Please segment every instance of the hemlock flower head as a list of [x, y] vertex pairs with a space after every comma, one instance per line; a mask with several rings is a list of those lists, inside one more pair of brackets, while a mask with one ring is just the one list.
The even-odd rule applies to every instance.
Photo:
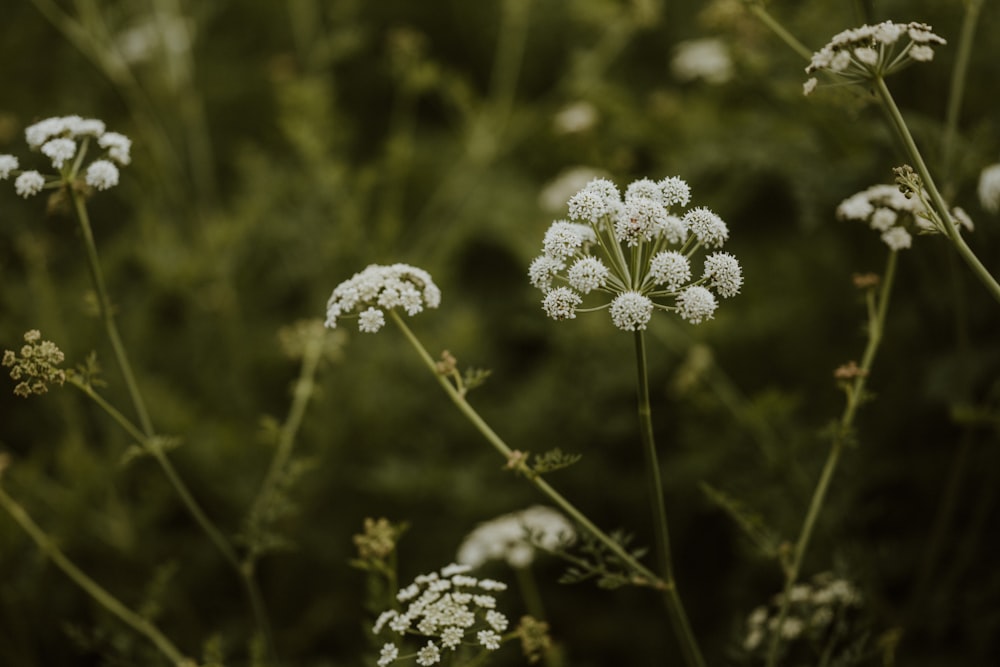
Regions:
[[[608, 308], [614, 326], [626, 331], [645, 330], [655, 309], [672, 311], [693, 324], [712, 318], [718, 299], [736, 296], [743, 283], [742, 270], [734, 255], [718, 251], [705, 258], [702, 275], [696, 278], [691, 261], [701, 248], [719, 248], [729, 239], [728, 225], [716, 214], [704, 206], [684, 210], [690, 202], [690, 186], [680, 178], [672, 177], [657, 181], [640, 179], [627, 186], [623, 198], [615, 184], [605, 178], [594, 179], [568, 200], [569, 219], [553, 222], [543, 239], [542, 254], [532, 261], [528, 273], [531, 284], [543, 292], [542, 307], [548, 316], [557, 320], [574, 319], [577, 312]], [[585, 299], [598, 302], [585, 307]]]
[[101, 159], [97, 160], [90, 164], [86, 172], [85, 181], [89, 185], [99, 190], [105, 190], [118, 184], [119, 178], [119, 169], [110, 161]]
[[[846, 30], [834, 36], [829, 43], [813, 55], [810, 63], [805, 70], [808, 75], [824, 71], [847, 83], [859, 83], [886, 76], [914, 62], [926, 62], [932, 60], [934, 53], [933, 46], [947, 44], [943, 38], [933, 33], [931, 27], [922, 23], [913, 22], [904, 24], [887, 21], [874, 25], [864, 25], [858, 28]], [[805, 82], [804, 92], [807, 96], [817, 85], [814, 77]]]
[[[908, 197], [895, 185], [879, 184], [857, 193], [842, 201], [836, 209], [837, 218], [867, 222], [870, 228], [878, 232], [884, 243], [894, 251], [911, 247], [913, 234], [945, 233], [929, 201], [929, 195], [923, 190]], [[971, 231], [973, 227], [972, 221], [963, 210], [956, 208], [951, 211], [959, 226]]]
[[1000, 213], [1000, 162], [987, 167], [981, 172], [978, 184], [978, 196], [983, 209], [993, 214]]
[[[380, 635], [387, 630], [400, 636], [416, 635], [428, 639], [415, 654], [418, 665], [434, 665], [441, 661], [444, 649], [454, 651], [463, 644], [475, 643], [490, 651], [498, 649], [501, 641], [500, 634], [510, 625], [507, 617], [495, 609], [497, 603], [494, 593], [506, 590], [506, 584], [488, 579], [479, 579], [466, 574], [471, 567], [452, 564], [436, 572], [416, 577], [414, 582], [400, 590], [397, 596], [398, 602], [406, 605], [405, 609], [384, 611], [373, 625], [373, 634]], [[399, 659], [400, 652], [396, 642], [387, 642], [382, 647], [378, 665], [384, 667]]]
[[42, 340], [41, 333], [37, 330], [30, 330], [23, 335], [25, 343], [18, 353], [11, 350], [4, 351], [0, 366], [10, 367], [9, 376], [18, 383], [14, 390], [14, 394], [23, 397], [47, 393], [49, 384], [63, 385], [67, 375], [59, 366], [64, 360], [64, 354], [52, 341]]
[[22, 172], [16, 179], [14, 184], [16, 193], [25, 198], [39, 193], [43, 188], [45, 184], [45, 178], [38, 172], [34, 170]]
[[438, 308], [441, 296], [440, 291], [426, 271], [409, 265], [398, 263], [391, 265], [371, 265], [336, 287], [328, 301], [325, 327], [335, 328], [338, 320], [358, 312], [359, 328], [362, 332], [375, 333], [385, 324], [385, 310], [400, 307], [409, 315], [414, 315], [428, 308]]
[[0, 155], [0, 180], [5, 180], [10, 175], [12, 171], [17, 170], [19, 166], [19, 162], [15, 156], [7, 154], [3, 155]]
[[458, 550], [457, 562], [474, 568], [492, 560], [505, 560], [511, 567], [518, 568], [528, 567], [533, 561], [538, 548], [551, 551], [570, 544], [575, 540], [576, 532], [571, 522], [557, 510], [544, 506], [534, 506], [524, 510], [504, 515], [479, 525], [463, 541]]

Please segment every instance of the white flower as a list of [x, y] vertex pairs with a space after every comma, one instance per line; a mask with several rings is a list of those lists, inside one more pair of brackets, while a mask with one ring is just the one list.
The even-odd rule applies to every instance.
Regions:
[[653, 301], [639, 292], [627, 291], [617, 296], [610, 305], [610, 315], [615, 326], [624, 331], [636, 331], [645, 329], [651, 317], [654, 306]]
[[543, 243], [543, 250], [546, 255], [555, 259], [564, 259], [574, 256], [585, 244], [596, 242], [596, 238], [592, 229], [586, 225], [564, 221], [556, 221], [550, 227], [545, 235]]
[[377, 664], [380, 667], [385, 667], [397, 659], [399, 654], [398, 647], [392, 643], [385, 643], [382, 647]]
[[572, 219], [584, 222], [596, 223], [605, 216], [615, 216], [620, 206], [620, 195], [615, 185], [610, 180], [598, 178], [591, 181], [581, 190], [569, 200], [569, 214]]
[[10, 174], [14, 170], [18, 169], [19, 165], [18, 159], [12, 155], [7, 154], [3, 155], [0, 155], [0, 180], [5, 180]]
[[33, 170], [26, 171], [19, 175], [15, 181], [15, 190], [17, 194], [25, 198], [36, 194], [41, 191], [45, 184], [45, 179], [39, 172]]
[[109, 157], [123, 166], [130, 164], [130, 156], [131, 140], [126, 136], [116, 132], [106, 132], [99, 137], [98, 142], [99, 146], [108, 150]]
[[981, 172], [978, 184], [978, 198], [983, 209], [993, 214], [1000, 213], [1000, 162], [987, 167]]
[[501, 641], [501, 636], [492, 630], [482, 630], [477, 633], [477, 638], [481, 645], [485, 647], [488, 650], [495, 650], [499, 649]]
[[902, 227], [894, 227], [887, 230], [881, 234], [881, 238], [886, 245], [891, 249], [895, 251], [903, 249], [910, 248], [912, 243], [912, 237], [908, 231]]
[[64, 163], [75, 156], [77, 148], [76, 142], [71, 139], [61, 138], [57, 138], [47, 141], [41, 148], [42, 153], [51, 159], [54, 168], [61, 169]]
[[603, 287], [609, 277], [609, 269], [599, 258], [588, 255], [577, 260], [569, 270], [567, 275], [571, 286], [580, 293], [587, 294], [596, 289]]
[[715, 38], [704, 38], [681, 42], [676, 47], [674, 55], [671, 61], [671, 71], [678, 80], [686, 82], [701, 79], [710, 84], [722, 84], [726, 82], [732, 77], [733, 69], [732, 61], [725, 44], [722, 40]]
[[439, 649], [432, 641], [428, 641], [427, 645], [426, 645], [418, 651], [416, 663], [424, 667], [436, 664], [441, 658]]
[[650, 263], [650, 275], [657, 285], [664, 285], [669, 291], [676, 291], [691, 280], [690, 263], [686, 256], [676, 251], [664, 251], [654, 256]]
[[425, 308], [437, 308], [440, 304], [441, 292], [426, 271], [406, 264], [380, 265], [373, 264], [336, 287], [328, 301], [326, 327], [335, 328], [337, 320], [357, 310], [363, 310], [364, 321], [359, 323], [363, 331], [376, 331], [382, 326], [378, 322], [378, 316], [370, 310], [401, 308], [409, 315], [415, 315]]
[[[458, 550], [457, 561], [477, 568], [487, 561], [503, 559], [513, 568], [526, 567], [534, 560], [536, 546], [548, 550], [553, 550], [574, 542], [575, 532], [572, 524], [558, 511], [544, 506], [534, 506], [524, 510], [504, 515], [480, 525], [464, 539]], [[501, 632], [494, 624], [487, 615], [488, 622]]]
[[662, 200], [664, 205], [669, 207], [674, 205], [685, 206], [689, 203], [690, 197], [690, 187], [685, 181], [678, 177], [668, 177], [659, 182], [662, 195]]
[[709, 284], [721, 297], [728, 298], [737, 295], [743, 282], [742, 271], [738, 260], [731, 254], [724, 252], [717, 252], [706, 257], [703, 277], [709, 280]]
[[644, 197], [634, 197], [627, 200], [615, 223], [615, 235], [617, 240], [625, 243], [629, 246], [636, 246], [640, 243], [651, 241], [655, 232], [667, 225], [667, 214], [663, 206], [656, 200]]
[[714, 247], [721, 246], [728, 238], [728, 229], [724, 221], [717, 215], [703, 206], [690, 210], [683, 219], [686, 225], [702, 244], [708, 247]]
[[561, 134], [571, 134], [585, 131], [591, 128], [596, 122], [598, 118], [598, 111], [591, 103], [583, 101], [570, 104], [559, 111], [554, 118], [554, 125], [557, 132]]
[[491, 610], [486, 613], [486, 622], [497, 632], [502, 632], [506, 630], [509, 624], [507, 617], [505, 615], [494, 610]]
[[101, 159], [95, 161], [88, 166], [85, 177], [85, 182], [89, 185], [99, 190], [105, 190], [118, 184], [119, 180], [119, 171], [116, 165], [109, 161]]
[[375, 333], [385, 325], [385, 319], [383, 311], [376, 308], [371, 307], [360, 313], [359, 318], [359, 330], [368, 333]]
[[898, 216], [894, 210], [888, 208], [880, 207], [873, 212], [870, 219], [870, 225], [872, 229], [879, 231], [886, 231], [895, 224]]
[[682, 318], [693, 324], [697, 324], [707, 319], [712, 319], [717, 306], [717, 302], [713, 294], [707, 289], [696, 284], [687, 288], [678, 295], [676, 302], [678, 312]]
[[540, 207], [549, 212], [561, 211], [568, 199], [595, 178], [603, 178], [605, 173], [594, 168], [583, 166], [576, 166], [563, 171], [556, 176], [552, 181], [548, 182], [539, 195], [538, 199]]
[[582, 304], [582, 299], [579, 294], [566, 287], [558, 287], [548, 292], [545, 296], [542, 302], [543, 308], [548, 316], [556, 320], [574, 319], [576, 315], [575, 309]]
[[543, 255], [534, 259], [529, 267], [528, 274], [531, 285], [547, 293], [551, 288], [552, 277], [565, 267], [564, 263], [547, 255]]

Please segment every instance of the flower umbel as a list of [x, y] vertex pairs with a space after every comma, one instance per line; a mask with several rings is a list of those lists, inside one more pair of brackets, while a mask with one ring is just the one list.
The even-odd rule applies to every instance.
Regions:
[[24, 334], [24, 343], [19, 354], [8, 349], [4, 353], [0, 365], [10, 368], [9, 374], [12, 379], [18, 382], [14, 390], [15, 395], [25, 397], [47, 393], [49, 384], [63, 385], [66, 378], [66, 372], [58, 367], [64, 360], [64, 354], [53, 342], [42, 339], [39, 330], [30, 330]]
[[[682, 179], [674, 177], [657, 182], [645, 178], [629, 184], [623, 197], [611, 180], [594, 179], [568, 201], [570, 219], [553, 222], [544, 237], [543, 254], [533, 260], [528, 272], [531, 283], [543, 292], [542, 309], [554, 320], [574, 319], [577, 312], [607, 308], [615, 326], [624, 331], [645, 330], [655, 309], [677, 312], [682, 318], [696, 324], [713, 317], [718, 297], [727, 298], [737, 295], [743, 283], [742, 270], [734, 255], [718, 251], [705, 259], [703, 276], [693, 280], [691, 261], [698, 249], [722, 247], [730, 234], [726, 224], [717, 214], [702, 206], [683, 211], [690, 201], [690, 188]], [[600, 301], [594, 306], [584, 306], [584, 297]]]
[[[941, 37], [933, 33], [931, 27], [922, 23], [898, 23], [887, 21], [874, 25], [864, 25], [858, 28], [846, 30], [834, 36], [829, 43], [813, 55], [805, 73], [812, 75], [823, 70], [846, 83], [859, 83], [886, 76], [914, 62], [926, 62], [933, 59], [935, 45], [942, 45], [947, 42]], [[805, 83], [804, 91], [807, 95], [816, 87], [817, 81], [814, 76]]]
[[[480, 579], [466, 575], [471, 567], [452, 564], [434, 573], [418, 576], [412, 584], [400, 590], [396, 600], [407, 605], [405, 611], [389, 610], [380, 614], [373, 627], [373, 633], [378, 635], [388, 630], [401, 636], [416, 635], [427, 638], [427, 642], [415, 653], [418, 665], [434, 665], [441, 661], [443, 650], [456, 651], [462, 644], [471, 643], [491, 651], [499, 648], [502, 633], [509, 625], [507, 617], [496, 610], [495, 593], [506, 589], [506, 584], [488, 579]], [[400, 656], [399, 648], [393, 641], [383, 645], [378, 664], [382, 667], [402, 658], [414, 656]]]
[[572, 543], [575, 539], [575, 529], [568, 519], [555, 509], [539, 505], [517, 512], [507, 514], [481, 524], [467, 535], [459, 548], [457, 558], [458, 562], [475, 568], [490, 560], [504, 559], [511, 567], [519, 568], [530, 565], [538, 548], [551, 551]]
[[441, 296], [440, 291], [426, 271], [406, 264], [380, 265], [373, 264], [336, 287], [328, 301], [325, 326], [335, 328], [339, 319], [357, 314], [360, 332], [373, 333], [381, 329], [385, 322], [385, 310], [400, 307], [409, 315], [414, 315], [428, 308], [438, 308]]

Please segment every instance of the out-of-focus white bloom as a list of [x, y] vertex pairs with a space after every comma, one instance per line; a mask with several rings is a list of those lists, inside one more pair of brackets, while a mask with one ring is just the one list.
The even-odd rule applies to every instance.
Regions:
[[9, 176], [11, 172], [19, 168], [19, 160], [13, 155], [6, 154], [4, 155], [0, 155], [0, 180], [4, 180]]
[[715, 38], [705, 38], [681, 42], [676, 47], [674, 55], [671, 61], [671, 71], [678, 80], [686, 82], [700, 79], [712, 84], [723, 84], [731, 79], [733, 72], [733, 64], [725, 44], [722, 40]]
[[[413, 583], [403, 588], [397, 596], [398, 602], [407, 604], [405, 609], [382, 612], [373, 626], [373, 633], [379, 635], [388, 630], [401, 636], [420, 635], [427, 638], [427, 642], [417, 653], [417, 664], [432, 665], [440, 661], [442, 649], [453, 650], [473, 637], [485, 648], [492, 651], [499, 648], [501, 640], [499, 633], [509, 625], [507, 617], [496, 609], [496, 593], [507, 589], [502, 582], [468, 576], [469, 566], [452, 564], [436, 572], [416, 577]], [[383, 645], [378, 663], [380, 667], [390, 664], [399, 657], [399, 649], [395, 643], [390, 642]]]
[[[512, 568], [526, 567], [532, 562], [538, 547], [551, 551], [575, 541], [575, 528], [559, 511], [543, 506], [533, 506], [523, 511], [507, 514], [479, 525], [463, 541], [459, 548], [457, 556], [458, 562], [473, 567], [478, 567], [487, 561], [504, 559]], [[504, 631], [493, 625], [498, 632]]]
[[327, 304], [327, 316], [325, 324], [328, 328], [335, 328], [339, 319], [359, 311], [359, 327], [361, 331], [370, 332], [378, 331], [384, 323], [384, 311], [399, 307], [412, 316], [428, 308], [437, 308], [440, 304], [441, 292], [425, 270], [401, 263], [390, 265], [371, 265], [335, 288]]
[[[715, 253], [707, 258], [702, 277], [692, 280], [691, 259], [700, 248], [721, 247], [729, 237], [728, 227], [721, 217], [703, 206], [683, 211], [690, 201], [690, 186], [680, 178], [672, 177], [657, 181], [645, 178], [632, 182], [625, 190], [624, 198], [613, 182], [602, 178], [593, 179], [568, 200], [569, 220], [556, 220], [545, 234], [541, 256], [534, 258], [527, 272], [532, 285], [543, 291], [542, 308], [553, 320], [575, 319], [576, 312], [608, 308], [614, 326], [626, 331], [645, 330], [654, 309], [668, 310], [695, 324], [711, 318], [717, 306], [716, 294], [722, 298], [737, 295], [744, 281], [737, 259], [728, 253]], [[601, 299], [595, 306], [584, 305], [584, 296], [591, 300]]]
[[[878, 232], [885, 245], [896, 251], [912, 247], [912, 234], [939, 233], [943, 231], [935, 213], [924, 204], [930, 199], [925, 190], [907, 197], [896, 185], [878, 184], [844, 199], [835, 210], [839, 218], [867, 222], [870, 228]], [[972, 221], [963, 209], [956, 208], [951, 213], [961, 226], [972, 232], [973, 226]]]
[[130, 161], [131, 140], [126, 136], [116, 132], [106, 132], [99, 137], [98, 142], [100, 147], [107, 149], [109, 157], [122, 165], [128, 165]]
[[569, 134], [583, 132], [594, 126], [598, 119], [598, 111], [591, 103], [584, 101], [579, 101], [562, 108], [555, 116], [553, 120], [555, 131], [560, 134]]
[[25, 198], [35, 195], [41, 191], [45, 184], [45, 179], [39, 172], [33, 170], [26, 171], [19, 175], [15, 181], [15, 190], [17, 194]]
[[[824, 71], [849, 82], [863, 82], [890, 74], [913, 62], [926, 62], [932, 60], [934, 53], [933, 46], [946, 44], [945, 40], [932, 32], [930, 26], [916, 22], [904, 24], [888, 21], [875, 25], [866, 25], [838, 33], [819, 51], [814, 53], [806, 70], [808, 74]], [[812, 77], [803, 89], [807, 95], [817, 86]]]
[[978, 195], [980, 203], [983, 209], [993, 214], [1000, 213], [1000, 162], [987, 167], [981, 172], [978, 184]]
[[85, 182], [89, 185], [99, 190], [105, 190], [118, 184], [119, 180], [119, 171], [116, 165], [109, 161], [103, 160], [97, 160], [90, 164], [86, 171]]

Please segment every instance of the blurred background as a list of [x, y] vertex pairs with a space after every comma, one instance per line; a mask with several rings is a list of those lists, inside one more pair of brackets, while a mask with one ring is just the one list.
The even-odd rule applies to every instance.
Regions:
[[[630, 531], [637, 546], [652, 544], [636, 421], [633, 341], [598, 314], [559, 324], [546, 318], [525, 273], [551, 220], [564, 217], [567, 198], [595, 174], [625, 185], [637, 178], [679, 175], [692, 185], [693, 200], [725, 218], [746, 278], [743, 291], [700, 327], [657, 316], [648, 333], [654, 411], [680, 587], [710, 665], [750, 664], [740, 650], [747, 614], [781, 589], [781, 570], [703, 490], [706, 483], [760, 517], [775, 542], [795, 539], [829, 443], [822, 433], [844, 408], [831, 372], [864, 350], [864, 303], [851, 274], [883, 271], [886, 248], [864, 225], [834, 218], [839, 201], [875, 183], [888, 183], [904, 158], [875, 101], [860, 89], [823, 89], [803, 98], [804, 62], [736, 0], [379, 0], [118, 0], [26, 0], [5, 3], [0, 30], [0, 148], [32, 169], [22, 130], [42, 118], [73, 114], [99, 118], [135, 142], [119, 188], [92, 198], [90, 211], [118, 321], [158, 431], [182, 438], [171, 456], [199, 500], [227, 533], [236, 535], [271, 458], [267, 424], [284, 418], [299, 365], [281, 351], [279, 329], [322, 315], [332, 288], [370, 263], [406, 262], [429, 270], [444, 293], [441, 307], [410, 322], [433, 355], [446, 347], [465, 365], [494, 371], [470, 399], [512, 447], [539, 453], [557, 446], [583, 459], [550, 480], [602, 527]], [[1000, 309], [941, 238], [920, 236], [901, 256], [884, 340], [857, 425], [857, 446], [845, 453], [803, 574], [834, 570], [854, 582], [865, 598], [850, 633], [862, 664], [991, 665], [1000, 662], [1000, 570], [997, 566], [1000, 397]], [[374, 337], [347, 331], [335, 359], [325, 365], [296, 448], [305, 470], [289, 493], [296, 506], [278, 525], [293, 548], [264, 557], [258, 573], [286, 665], [373, 665], [365, 574], [348, 566], [365, 516], [410, 523], [399, 549], [402, 582], [451, 562], [463, 536], [484, 520], [543, 501], [528, 484], [501, 469], [502, 462], [439, 391], [401, 335], [391, 327]], [[0, 448], [12, 457], [3, 484], [82, 568], [128, 604], [147, 609], [182, 649], [195, 656], [214, 637], [234, 665], [245, 664], [249, 628], [240, 584], [190, 519], [151, 459], [121, 463], [131, 441], [78, 393], [66, 388], [32, 400], [16, 398], [5, 377], [0, 395]], [[979, 171], [1000, 160], [999, 9], [987, 2], [977, 27], [954, 152], [943, 152], [944, 117], [965, 3], [948, 0], [776, 2], [768, 9], [812, 50], [842, 29], [879, 20], [925, 21], [950, 42], [931, 61], [893, 76], [889, 83], [946, 195], [976, 220], [969, 242], [994, 275], [1000, 270], [1000, 220], [982, 209], [975, 195]], [[3, 185], [0, 195], [0, 347], [17, 349], [24, 331], [37, 327], [76, 364], [96, 349], [113, 401], [129, 404], [95, 307], [76, 223]], [[161, 664], [163, 660], [77, 589], [4, 513], [0, 518], [0, 666]], [[679, 664], [661, 605], [649, 591], [556, 584], [565, 566], [548, 557], [535, 566], [555, 640], [567, 665]], [[524, 610], [515, 586], [505, 600], [512, 619]], [[500, 664], [524, 664], [516, 648], [504, 648]], [[499, 564], [490, 575], [514, 580]]]

